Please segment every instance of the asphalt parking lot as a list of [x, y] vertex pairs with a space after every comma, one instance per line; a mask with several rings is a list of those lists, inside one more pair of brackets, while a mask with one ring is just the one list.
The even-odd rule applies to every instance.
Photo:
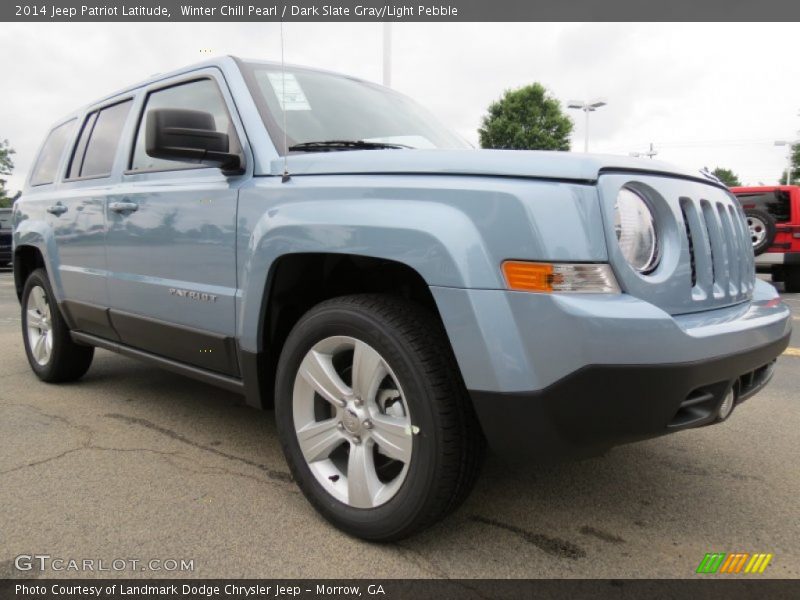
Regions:
[[[124, 576], [315, 578], [370, 577], [502, 578], [517, 577], [691, 577], [706, 552], [767, 552], [775, 555], [763, 577], [800, 577], [800, 470], [797, 466], [800, 455], [800, 333], [794, 333], [791, 349], [781, 357], [771, 386], [737, 410], [725, 424], [618, 448], [603, 457], [549, 467], [510, 468], [490, 457], [475, 491], [463, 507], [441, 525], [398, 544], [374, 545], [347, 537], [322, 521], [290, 480], [278, 443], [272, 413], [252, 410], [236, 395], [100, 350], [89, 372], [79, 383], [55, 387], [38, 382], [26, 364], [20, 331], [19, 310], [10, 272], [0, 274], [0, 576], [92, 576], [73, 572], [18, 573], [13, 559], [20, 554], [42, 554], [69, 559], [194, 560], [193, 572], [123, 571]], [[800, 295], [783, 295], [795, 315], [795, 326], [800, 330]]]

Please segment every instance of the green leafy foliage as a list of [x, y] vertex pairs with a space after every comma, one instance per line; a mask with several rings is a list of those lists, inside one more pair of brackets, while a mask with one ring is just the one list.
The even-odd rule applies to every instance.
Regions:
[[720, 167], [716, 167], [712, 172], [713, 175], [717, 177], [720, 181], [728, 187], [742, 186], [740, 179], [732, 170]]
[[[14, 149], [10, 147], [8, 140], [5, 139], [0, 142], [0, 176], [3, 176], [12, 174], [14, 164], [11, 156], [15, 153]], [[6, 187], [6, 179], [0, 177], [0, 207], [10, 207], [15, 197], [10, 196], [9, 192]]]
[[573, 121], [562, 112], [560, 102], [549, 94], [545, 87], [538, 82], [513, 90], [507, 90], [501, 99], [492, 103], [483, 119], [479, 132], [481, 148], [527, 150], [556, 150], [567, 151], [570, 147], [569, 137], [573, 129]]
[[[792, 145], [792, 170], [791, 185], [800, 185], [800, 143]], [[787, 185], [787, 170], [784, 169], [779, 182], [783, 185]]]

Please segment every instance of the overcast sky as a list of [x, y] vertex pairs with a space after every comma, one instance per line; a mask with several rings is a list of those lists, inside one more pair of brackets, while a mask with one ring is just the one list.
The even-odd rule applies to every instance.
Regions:
[[[393, 87], [431, 108], [446, 124], [477, 145], [477, 129], [486, 107], [505, 90], [539, 80], [560, 100], [605, 98], [609, 104], [592, 115], [590, 151], [620, 154], [645, 150], [652, 141], [660, 159], [694, 169], [721, 166], [733, 169], [745, 183], [775, 183], [787, 161], [787, 149], [773, 146], [776, 139], [794, 139], [800, 126], [800, 63], [796, 24], [550, 24], [528, 23], [500, 24], [394, 23]], [[0, 99], [0, 139], [7, 138], [16, 150], [16, 170], [9, 182], [11, 190], [20, 188], [38, 147], [51, 122], [85, 103], [158, 72], [165, 72], [209, 57], [200, 51], [276, 60], [281, 56], [277, 24], [110, 24], [68, 23], [20, 24], [0, 23], [0, 53], [4, 58]], [[323, 24], [288, 23], [284, 25], [286, 62], [329, 69], [381, 82], [381, 23]], [[583, 114], [577, 113], [573, 144], [574, 151], [583, 151]]]

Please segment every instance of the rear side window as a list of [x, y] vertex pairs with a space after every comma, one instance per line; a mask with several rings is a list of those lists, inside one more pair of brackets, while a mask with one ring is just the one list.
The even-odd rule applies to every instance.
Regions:
[[87, 118], [82, 129], [81, 134], [75, 149], [68, 173], [68, 178], [102, 177], [110, 175], [125, 122], [132, 105], [132, 100], [128, 100], [91, 113]]
[[145, 133], [148, 113], [154, 109], [190, 109], [209, 113], [214, 117], [216, 131], [229, 134], [231, 152], [238, 152], [238, 144], [224, 100], [215, 82], [209, 79], [202, 79], [149, 93], [139, 127], [131, 163], [131, 171], [173, 170], [199, 167], [196, 163], [187, 163], [150, 157], [145, 152]]
[[743, 209], [757, 209], [766, 211], [777, 221], [782, 222], [789, 221], [791, 217], [790, 195], [788, 191], [776, 190], [775, 191], [757, 192], [737, 192], [736, 195]]
[[63, 152], [75, 125], [74, 119], [57, 127], [50, 132], [40, 153], [37, 159], [32, 172], [30, 184], [34, 186], [53, 183], [57, 176], [57, 171]]

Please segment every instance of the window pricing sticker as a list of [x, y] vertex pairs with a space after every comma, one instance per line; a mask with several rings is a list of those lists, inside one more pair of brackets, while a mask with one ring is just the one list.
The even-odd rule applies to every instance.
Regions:
[[299, 83], [294, 75], [290, 73], [270, 72], [268, 75], [269, 80], [275, 94], [279, 100], [282, 109], [286, 111], [294, 111], [311, 110], [309, 103]]

